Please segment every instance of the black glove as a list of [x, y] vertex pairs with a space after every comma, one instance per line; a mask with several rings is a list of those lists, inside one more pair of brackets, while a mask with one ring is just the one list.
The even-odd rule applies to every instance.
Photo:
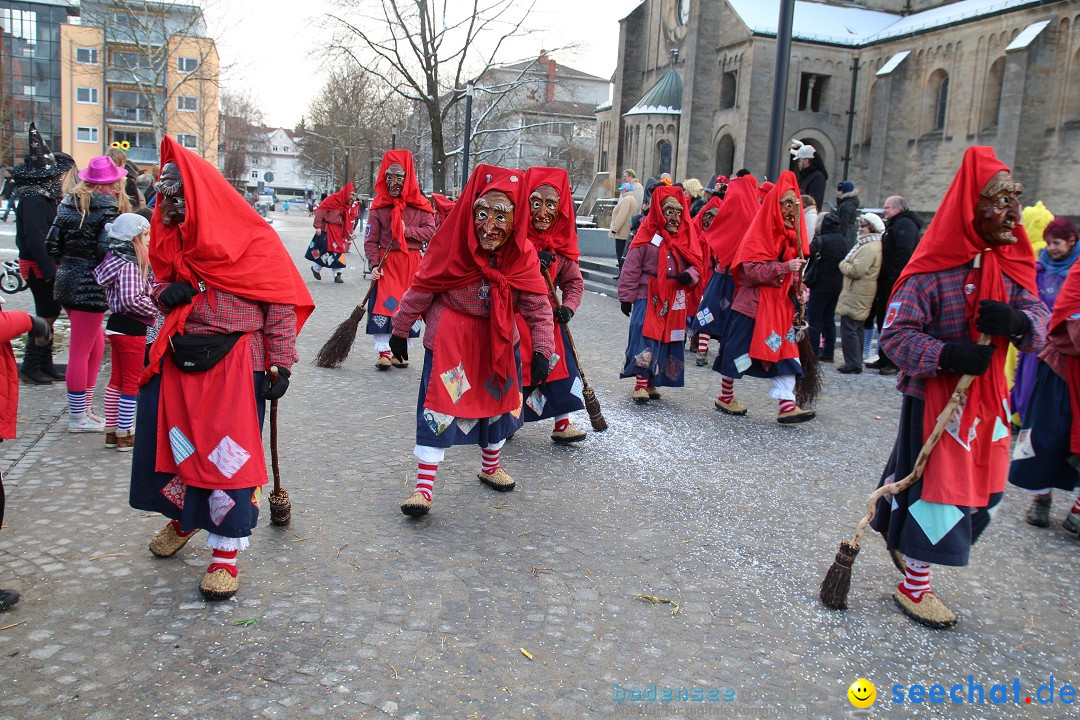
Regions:
[[32, 327], [28, 334], [29, 338], [34, 341], [35, 345], [42, 346], [46, 345], [51, 341], [52, 333], [50, 326], [46, 320], [37, 316], [32, 316]]
[[159, 295], [159, 302], [170, 309], [181, 305], [191, 304], [192, 298], [199, 292], [196, 289], [184, 282], [173, 282], [163, 289]]
[[687, 286], [693, 284], [693, 277], [687, 270], [679, 274], [676, 279], [682, 285]]
[[964, 343], [946, 343], [943, 347], [940, 354], [938, 364], [941, 369], [963, 375], [982, 375], [989, 369], [995, 349], [993, 345], [980, 345], [974, 342], [966, 342]]
[[555, 258], [554, 253], [546, 250], [541, 250], [537, 252], [541, 268], [545, 273], [548, 270]]
[[530, 385], [536, 387], [542, 386], [549, 373], [550, 365], [549, 360], [536, 350], [533, 354], [531, 369], [531, 381]]
[[406, 361], [409, 359], [408, 352], [408, 345], [407, 338], [395, 335], [391, 335], [389, 342], [391, 352], [394, 357], [401, 361]]
[[980, 303], [975, 325], [977, 330], [988, 335], [1003, 336], [1019, 336], [1028, 333], [1031, 329], [1031, 323], [1026, 314], [1013, 308], [1008, 304], [997, 301], [983, 299]]
[[276, 400], [281, 398], [285, 393], [289, 385], [289, 378], [291, 374], [289, 370], [279, 367], [278, 370], [278, 378], [276, 382], [272, 384], [271, 372], [267, 372], [264, 379], [260, 395], [263, 400]]
[[553, 318], [559, 323], [564, 325], [568, 323], [575, 313], [572, 310], [565, 306], [560, 306], [553, 311]]
[[630, 317], [633, 307], [633, 303], [624, 301], [625, 302], [621, 302], [621, 311], [625, 316]]

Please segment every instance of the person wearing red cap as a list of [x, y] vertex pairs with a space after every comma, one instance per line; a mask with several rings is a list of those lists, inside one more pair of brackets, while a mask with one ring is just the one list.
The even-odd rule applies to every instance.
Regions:
[[[910, 473], [921, 450], [954, 391], [961, 375], [977, 376], [928, 459], [922, 477], [905, 491], [879, 500], [872, 527], [883, 534], [895, 565], [906, 576], [892, 596], [903, 612], [917, 622], [936, 629], [956, 626], [957, 617], [930, 588], [930, 564], [966, 566], [972, 544], [977, 541], [1002, 497], [1008, 471], [1010, 439], [1010, 413], [1004, 367], [1007, 346], [1011, 341], [1020, 351], [1033, 352], [1044, 347], [1049, 310], [1038, 300], [1033, 251], [1020, 219], [1019, 197], [1022, 189], [990, 147], [968, 147], [962, 163], [926, 233], [897, 282], [888, 303], [880, 342], [900, 370], [898, 388], [904, 395], [896, 444], [883, 472], [882, 483], [903, 479]], [[975, 343], [982, 333], [990, 337], [990, 345]]]
[[[583, 385], [565, 328], [579, 308], [585, 284], [578, 263], [580, 255], [572, 197], [567, 171], [558, 168], [534, 167], [525, 172], [525, 186], [528, 190], [527, 234], [530, 241], [537, 250], [541, 269], [562, 293], [559, 307], [555, 307], [555, 299], [551, 298], [553, 316], [559, 327], [554, 334], [556, 362], [542, 384], [533, 383], [528, 367], [521, 368], [525, 398], [524, 419], [526, 423], [553, 417], [554, 425], [551, 437], [554, 442], [563, 444], [584, 441], [586, 433], [572, 424], [569, 418], [571, 412], [584, 409]], [[523, 357], [532, 357], [532, 343], [528, 324], [522, 316], [517, 315], [518, 328], [521, 339], [520, 352]]]
[[346, 265], [341, 256], [348, 251], [355, 221], [354, 209], [356, 197], [351, 180], [343, 188], [327, 197], [321, 202], [316, 210], [313, 222], [316, 232], [308, 247], [304, 258], [312, 262], [311, 269], [316, 280], [321, 280], [321, 269], [332, 269], [335, 274], [334, 283], [344, 283], [342, 273]]
[[[175, 555], [198, 530], [206, 529], [212, 558], [198, 588], [208, 600], [231, 598], [238, 590], [237, 553], [246, 548], [259, 514], [259, 503], [267, 475], [260, 432], [267, 400], [278, 400], [289, 387], [290, 369], [297, 360], [296, 337], [315, 305], [277, 233], [238, 194], [215, 167], [166, 136], [161, 143], [162, 167], [151, 225], [150, 263], [157, 282], [157, 302], [167, 314], [152, 348], [137, 401], [136, 443], [133, 452], [129, 503], [134, 508], [163, 514], [170, 520], [150, 541], [150, 551], [159, 558]], [[279, 378], [273, 383], [271, 369], [276, 368]]]
[[[405, 368], [409, 365], [407, 359], [393, 357], [389, 345], [392, 318], [398, 310], [402, 299], [420, 265], [422, 246], [431, 240], [436, 230], [436, 219], [430, 202], [420, 191], [411, 154], [408, 150], [391, 150], [384, 153], [369, 213], [369, 230], [364, 243], [364, 250], [371, 268], [371, 275], [375, 288], [369, 299], [366, 332], [374, 337], [377, 369], [386, 371], [393, 367]], [[410, 331], [409, 337], [419, 337], [419, 326]]]
[[[814, 418], [815, 412], [797, 407], [795, 400], [795, 384], [803, 374], [793, 322], [796, 310], [795, 277], [801, 272], [808, 246], [803, 214], [800, 210], [798, 185], [793, 171], [783, 171], [774, 187], [769, 191], [733, 256], [731, 268], [736, 288], [720, 354], [714, 367], [722, 376], [721, 393], [714, 406], [727, 414], [745, 416], [746, 408], [734, 399], [734, 380], [746, 375], [772, 380], [770, 396], [779, 402], [777, 421], [782, 424], [802, 423]], [[797, 243], [801, 240], [801, 253]]]
[[700, 281], [704, 263], [690, 218], [688, 200], [680, 187], [661, 184], [654, 189], [648, 214], [642, 222], [628, 250], [618, 285], [618, 293], [622, 311], [630, 319], [629, 336], [620, 378], [636, 378], [632, 397], [639, 405], [661, 398], [658, 386], [682, 387], [684, 383], [684, 346], [686, 335], [689, 290]]
[[498, 491], [511, 491], [516, 483], [500, 464], [500, 451], [506, 439], [522, 426], [521, 360], [517, 347], [520, 337], [515, 312], [525, 318], [532, 344], [530, 371], [532, 383], [541, 386], [547, 377], [554, 348], [552, 312], [535, 247], [527, 240], [528, 200], [523, 171], [482, 164], [477, 166], [449, 215], [432, 239], [419, 269], [392, 320], [393, 333], [389, 343], [394, 357], [408, 361], [407, 337], [418, 318], [425, 317], [425, 356], [417, 404], [416, 456], [418, 463], [415, 491], [401, 504], [401, 512], [415, 518], [431, 510], [434, 479], [447, 447], [479, 444], [482, 450], [480, 481]]

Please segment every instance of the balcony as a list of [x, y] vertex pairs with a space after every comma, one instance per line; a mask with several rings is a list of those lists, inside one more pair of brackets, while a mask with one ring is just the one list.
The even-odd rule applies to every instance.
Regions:
[[166, 73], [157, 71], [149, 67], [126, 67], [113, 65], [106, 68], [105, 77], [107, 83], [141, 87], [148, 86], [163, 86]]
[[159, 152], [158, 148], [152, 148], [132, 147], [125, 152], [129, 161], [139, 164], [154, 164], [158, 163], [159, 157]]
[[110, 122], [119, 122], [127, 124], [146, 125], [150, 126], [153, 122], [153, 114], [151, 110], [147, 108], [117, 107], [111, 107], [106, 110], [106, 120]]

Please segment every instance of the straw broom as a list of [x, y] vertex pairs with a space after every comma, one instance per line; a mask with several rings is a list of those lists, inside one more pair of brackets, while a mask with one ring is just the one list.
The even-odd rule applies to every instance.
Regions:
[[[274, 488], [268, 496], [271, 514], [271, 524], [277, 526], [288, 526], [291, 521], [291, 503], [288, 492], [281, 485], [278, 450], [278, 429], [277, 425], [278, 409], [278, 399], [272, 399], [271, 403], [270, 416], [270, 436], [272, 468], [274, 479]], [[277, 366], [272, 366], [270, 370], [271, 378], [271, 384], [277, 384], [279, 376]]]
[[[841, 610], [846, 609], [851, 580], [852, 566], [859, 551], [861, 538], [875, 516], [878, 500], [887, 495], [896, 495], [908, 488], [921, 478], [931, 453], [944, 433], [946, 426], [954, 413], [960, 406], [970, 386], [977, 376], [964, 374], [960, 379], [952, 396], [938, 418], [935, 427], [920, 451], [911, 473], [901, 480], [883, 485], [869, 496], [867, 512], [859, 523], [852, 538], [841, 542], [838, 552], [821, 585], [819, 595], [821, 602], [831, 609]], [[988, 345], [991, 339], [988, 335], [982, 334], [977, 342], [981, 345]]]
[[[602, 432], [608, 429], [608, 425], [602, 413], [601, 407], [594, 391], [588, 383], [585, 377], [573, 338], [568, 327], [564, 325], [563, 329], [565, 330], [571, 351], [577, 364], [583, 387], [582, 393], [585, 405], [593, 431]], [[547, 284], [551, 298], [557, 308], [562, 306], [557, 295], [553, 282], [548, 272], [542, 270], [541, 272]]]
[[[340, 324], [319, 351], [313, 364], [325, 368], [336, 368], [341, 366], [347, 358], [354, 342], [358, 328], [366, 312], [366, 306], [378, 280], [373, 280], [370, 284], [366, 294], [347, 319]], [[380, 258], [379, 267], [383, 263], [394, 244], [393, 239]]]
[[[796, 296], [799, 305], [793, 324], [797, 337], [799, 352], [799, 358], [804, 377], [795, 384], [796, 404], [801, 408], [806, 409], [812, 405], [821, 389], [822, 381], [817, 349], [812, 346], [807, 332], [808, 326], [806, 319], [806, 306], [802, 299], [803, 290], [802, 275], [801, 271], [795, 274]], [[802, 208], [801, 199], [797, 198], [796, 207], [799, 214], [795, 221], [797, 242], [798, 258], [804, 261], [802, 230]]]

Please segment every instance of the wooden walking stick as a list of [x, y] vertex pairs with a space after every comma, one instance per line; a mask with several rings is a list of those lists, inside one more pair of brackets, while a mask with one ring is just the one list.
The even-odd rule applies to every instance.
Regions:
[[[270, 435], [272, 470], [274, 478], [274, 487], [269, 496], [269, 502], [271, 514], [271, 524], [277, 526], [288, 526], [291, 521], [291, 503], [288, 492], [281, 485], [278, 450], [278, 429], [277, 425], [278, 411], [278, 399], [272, 399], [271, 403], [270, 416]], [[279, 374], [277, 366], [271, 366], [270, 371], [272, 385], [278, 382]]]
[[[319, 351], [314, 361], [317, 366], [325, 368], [337, 368], [346, 360], [354, 342], [359, 325], [365, 315], [366, 307], [372, 292], [376, 286], [377, 280], [373, 280], [370, 284], [366, 294], [347, 319], [340, 324]], [[382, 256], [379, 263], [380, 268], [394, 244], [393, 238]]]
[[[608, 424], [603, 416], [601, 407], [594, 391], [586, 380], [573, 339], [568, 327], [564, 325], [563, 328], [566, 334], [570, 349], [574, 356], [583, 385], [582, 395], [593, 429], [597, 432], [602, 432], [608, 429]], [[547, 271], [542, 270], [541, 272], [548, 286], [550, 295], [557, 309], [562, 307], [558, 297], [552, 280]]]
[[[949, 401], [938, 417], [935, 427], [921, 449], [911, 472], [902, 480], [885, 484], [870, 495], [867, 502], [868, 510], [857, 526], [856, 531], [850, 539], [841, 542], [838, 552], [820, 587], [819, 596], [823, 604], [832, 609], [846, 609], [853, 563], [859, 551], [861, 538], [875, 516], [878, 500], [886, 495], [896, 495], [909, 487], [921, 478], [930, 455], [945, 432], [946, 426], [963, 401], [970, 386], [977, 376], [964, 374], [959, 380], [955, 390]], [[983, 333], [977, 343], [981, 345], [988, 345], [992, 339]]]
[[[803, 293], [802, 271], [795, 274], [795, 288], [798, 305], [793, 323], [799, 350], [799, 358], [804, 377], [795, 384], [796, 404], [803, 409], [812, 406], [821, 389], [822, 382], [819, 361], [816, 348], [812, 346], [807, 331], [809, 326], [806, 320], [806, 305], [802, 298]], [[805, 260], [802, 243], [803, 239], [802, 234], [803, 220], [801, 199], [796, 198], [797, 215], [795, 224], [798, 256], [799, 260]]]

